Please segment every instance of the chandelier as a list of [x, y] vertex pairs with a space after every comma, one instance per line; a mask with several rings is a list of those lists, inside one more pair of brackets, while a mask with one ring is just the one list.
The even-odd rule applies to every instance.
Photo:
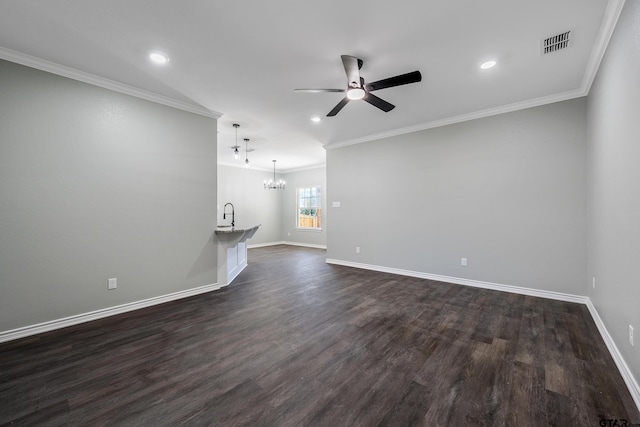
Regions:
[[264, 189], [273, 189], [280, 190], [285, 189], [286, 183], [284, 180], [280, 180], [276, 181], [276, 177], [275, 168], [276, 160], [273, 160], [274, 168], [273, 176], [273, 180], [269, 179], [269, 181], [264, 180]]

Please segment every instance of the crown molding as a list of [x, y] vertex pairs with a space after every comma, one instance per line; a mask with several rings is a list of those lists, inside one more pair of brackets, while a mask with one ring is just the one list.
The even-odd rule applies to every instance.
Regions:
[[0, 58], [12, 62], [82, 82], [142, 99], [185, 111], [208, 117], [218, 119], [222, 116], [222, 113], [212, 111], [198, 104], [192, 104], [138, 88], [122, 83], [65, 66], [49, 61], [5, 48], [0, 46]]
[[[273, 169], [269, 169], [261, 167], [256, 166], [250, 162], [249, 168], [245, 168], [243, 161], [239, 162], [220, 160], [218, 160], [217, 163], [218, 166], [223, 166], [240, 169], [254, 171], [273, 173]], [[277, 174], [281, 173], [278, 170]]]
[[581, 88], [587, 96], [589, 92], [597, 74], [598, 70], [618, 21], [626, 0], [610, 0], [607, 5], [600, 29], [585, 71]]
[[326, 163], [321, 163], [323, 164], [317, 164], [305, 166], [298, 167], [294, 168], [286, 169], [281, 170], [281, 173], [285, 174], [288, 173], [303, 172], [301, 171], [313, 170], [317, 169], [326, 168]]
[[[324, 162], [323, 164], [319, 164], [304, 166], [288, 169], [280, 169], [277, 171], [277, 175], [303, 171], [324, 168], [326, 168], [326, 164]], [[235, 168], [245, 169], [243, 162], [235, 162], [223, 160], [219, 160], [217, 163], [218, 166], [223, 166]], [[273, 173], [273, 169], [269, 169], [261, 167], [254, 166], [250, 166], [250, 170]]]
[[596, 41], [592, 50], [583, 78], [581, 85], [578, 89], [523, 101], [461, 115], [385, 132], [345, 141], [324, 144], [324, 148], [328, 150], [401, 135], [487, 117], [572, 99], [587, 96], [589, 92], [621, 13], [625, 0], [609, 0]]
[[328, 150], [372, 141], [440, 127], [468, 121], [526, 109], [539, 106], [586, 96], [582, 89], [574, 90], [546, 96], [492, 108], [434, 121], [381, 133], [371, 135], [351, 140], [340, 142], [325, 144], [324, 148]]

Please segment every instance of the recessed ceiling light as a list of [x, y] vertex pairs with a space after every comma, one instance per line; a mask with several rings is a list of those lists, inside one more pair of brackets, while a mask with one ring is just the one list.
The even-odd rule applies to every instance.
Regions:
[[483, 62], [480, 66], [481, 69], [489, 69], [495, 66], [496, 65], [496, 61], [494, 60], [488, 60], [490, 61]]
[[162, 52], [157, 51], [153, 51], [149, 53], [149, 57], [154, 63], [161, 64], [165, 64], [169, 62], [169, 57], [165, 54]]
[[320, 122], [321, 120], [322, 119], [318, 116], [313, 116], [312, 118], [311, 116], [311, 121], [314, 122]]

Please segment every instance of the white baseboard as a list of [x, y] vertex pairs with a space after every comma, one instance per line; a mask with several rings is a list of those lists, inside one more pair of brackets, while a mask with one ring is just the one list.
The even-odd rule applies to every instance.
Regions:
[[264, 247], [280, 245], [285, 244], [285, 242], [283, 241], [276, 241], [274, 242], [270, 242], [253, 244], [247, 245], [247, 248], [250, 249]]
[[586, 305], [604, 341], [622, 376], [636, 405], [640, 411], [640, 388], [632, 373], [607, 330], [595, 307], [587, 296], [582, 296], [514, 286], [446, 276], [380, 266], [333, 259], [327, 258], [326, 263], [364, 269], [432, 280], [481, 288], [551, 299], [582, 304]]
[[311, 244], [296, 242], [289, 241], [285, 241], [284, 244], [289, 245], [296, 246], [313, 248], [320, 249], [327, 249], [326, 245]]
[[500, 284], [469, 279], [446, 276], [414, 271], [353, 262], [327, 258], [326, 263], [358, 268], [406, 276], [426, 279], [480, 288], [507, 292], [544, 298], [576, 303], [587, 304], [588, 297], [583, 296], [529, 288]]
[[609, 351], [621, 374], [639, 411], [640, 409], [640, 387], [633, 375], [631, 370], [620, 353], [613, 339], [607, 329], [599, 314], [589, 298], [587, 298], [587, 307]]
[[248, 245], [247, 248], [250, 249], [264, 247], [279, 245], [289, 245], [296, 246], [313, 248], [322, 249], [327, 249], [326, 245], [322, 245], [302, 243], [298, 242], [286, 241], [280, 241], [274, 242], [263, 243]]
[[160, 296], [107, 308], [54, 320], [11, 330], [0, 332], [0, 343], [18, 339], [70, 326], [140, 309], [205, 293], [217, 290], [225, 286], [225, 285], [212, 284]]
[[[187, 290], [133, 302], [85, 313], [14, 329], [5, 331], [0, 331], [0, 343], [6, 342], [55, 330], [135, 310], [208, 292], [217, 290], [227, 285], [212, 284]], [[306, 247], [326, 249], [327, 246], [306, 244], [293, 242], [280, 241], [250, 245], [246, 246], [249, 248], [255, 248], [285, 244], [286, 245], [306, 246]], [[234, 276], [234, 278], [247, 266], [245, 265]]]
[[[638, 409], [640, 410], [640, 387], [591, 301], [588, 297], [487, 282], [426, 273], [327, 258], [326, 263], [333, 264], [432, 280], [462, 285], [570, 302], [585, 304], [589, 311], [609, 351], [621, 374]], [[152, 306], [217, 290], [226, 285], [212, 284], [112, 307], [11, 330], [0, 332], [0, 343], [6, 342], [95, 320]], [[284, 241], [252, 246], [259, 247], [285, 244], [326, 249], [326, 246], [302, 244]]]

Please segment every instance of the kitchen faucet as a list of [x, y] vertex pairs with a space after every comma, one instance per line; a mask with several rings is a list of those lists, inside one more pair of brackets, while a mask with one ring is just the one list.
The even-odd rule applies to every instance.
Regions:
[[223, 212], [223, 219], [226, 219], [226, 215], [227, 215], [226, 211], [226, 207], [227, 205], [231, 205], [231, 210], [232, 208], [231, 215], [231, 226], [234, 227], [235, 225], [235, 220], [234, 205], [231, 203], [227, 203], [224, 205]]

